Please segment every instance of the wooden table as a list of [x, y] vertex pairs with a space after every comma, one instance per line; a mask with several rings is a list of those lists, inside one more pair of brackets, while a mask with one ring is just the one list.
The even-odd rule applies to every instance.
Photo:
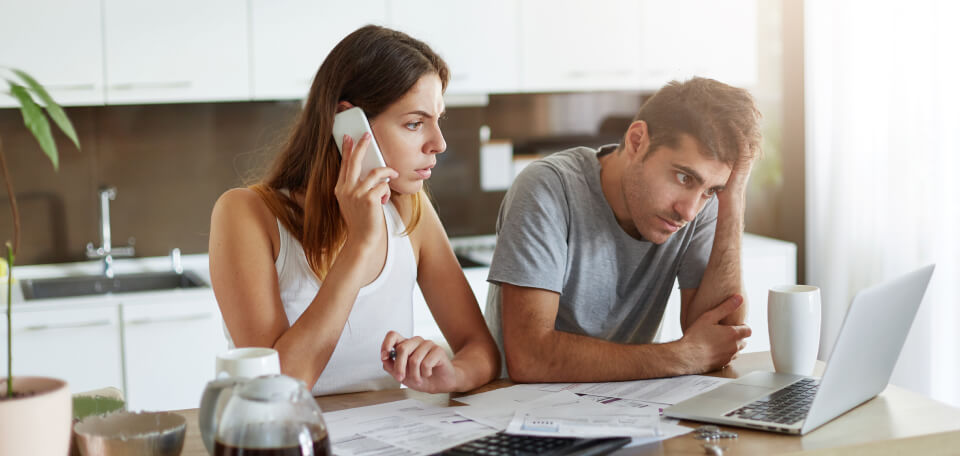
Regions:
[[[764, 455], [809, 452], [816, 454], [910, 454], [914, 456], [937, 454], [960, 454], [960, 410], [918, 394], [890, 385], [878, 396], [804, 436], [791, 436], [731, 427], [722, 427], [739, 433], [739, 439], [724, 441], [728, 448], [725, 455]], [[411, 398], [433, 404], [450, 406], [463, 405], [454, 399], [465, 394], [428, 394], [406, 389], [389, 390], [316, 397], [318, 404], [326, 412]], [[621, 450], [616, 454], [633, 455], [705, 455], [702, 442], [688, 434], [655, 444]], [[772, 361], [768, 352], [742, 354], [730, 366], [709, 375], [730, 378], [736, 378], [756, 370], [772, 370]], [[197, 424], [197, 409], [177, 411], [187, 419], [187, 434], [182, 456], [207, 456]], [[508, 380], [497, 380], [467, 394], [487, 391], [511, 385]], [[702, 424], [683, 420], [682, 425], [694, 427]], [[817, 375], [821, 374], [824, 366], [822, 362], [818, 362]]]

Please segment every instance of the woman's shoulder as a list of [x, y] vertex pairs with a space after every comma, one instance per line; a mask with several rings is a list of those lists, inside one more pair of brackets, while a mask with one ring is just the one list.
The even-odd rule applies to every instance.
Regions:
[[254, 189], [244, 187], [242, 188], [235, 188], [228, 190], [221, 195], [215, 203], [214, 210], [225, 210], [232, 214], [239, 216], [245, 216], [259, 215], [264, 212], [269, 213], [269, 209], [259, 194]]
[[213, 218], [232, 223], [254, 223], [258, 226], [265, 228], [275, 224], [276, 217], [271, 211], [258, 192], [250, 188], [234, 188], [223, 193], [214, 204]]
[[279, 247], [279, 232], [277, 226], [276, 218], [258, 192], [249, 188], [235, 188], [227, 191], [221, 195], [215, 203], [211, 218], [211, 246], [215, 241], [235, 244], [258, 244], [262, 242], [271, 247], [275, 257]]

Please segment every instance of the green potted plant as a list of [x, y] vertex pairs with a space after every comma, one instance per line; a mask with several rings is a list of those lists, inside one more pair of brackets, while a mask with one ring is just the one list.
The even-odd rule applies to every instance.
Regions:
[[[0, 447], [0, 455], [65, 455], [69, 450], [71, 418], [71, 398], [66, 382], [55, 378], [35, 377], [14, 377], [12, 369], [12, 300], [14, 259], [19, 246], [20, 222], [11, 176], [6, 164], [2, 141], [0, 137], [0, 168], [9, 198], [13, 219], [13, 241], [5, 241], [6, 285], [7, 359], [7, 377], [0, 380]], [[7, 86], [9, 95], [18, 101], [26, 129], [30, 131], [53, 164], [54, 169], [58, 171], [58, 154], [48, 116], [79, 150], [79, 144], [75, 130], [62, 108], [56, 103], [42, 85], [25, 72], [10, 68], [0, 68], [0, 74]]]

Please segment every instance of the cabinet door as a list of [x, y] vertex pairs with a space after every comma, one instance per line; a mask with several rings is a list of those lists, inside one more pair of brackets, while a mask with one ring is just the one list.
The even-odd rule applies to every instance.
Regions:
[[[28, 304], [21, 304], [19, 309], [15, 308], [13, 315], [13, 367], [15, 375], [56, 377], [67, 381], [73, 393], [108, 387], [124, 388], [121, 365], [120, 326], [117, 305], [95, 306], [83, 305], [71, 306], [67, 304], [62, 308], [34, 311], [22, 309]], [[0, 358], [5, 376], [7, 359], [6, 342], [6, 313], [0, 318], [3, 349]]]
[[641, 83], [645, 88], [656, 89], [672, 79], [682, 80], [695, 76], [710, 77], [735, 86], [749, 87], [755, 84], [757, 79], [757, 0], [730, 0], [726, 1], [700, 0], [645, 0], [637, 26], [643, 35], [637, 57], [642, 68], [640, 77]]
[[752, 335], [748, 338], [746, 352], [766, 351], [770, 349], [767, 314], [768, 290], [774, 286], [797, 283], [796, 265], [797, 259], [796, 244], [749, 234], [745, 234], [743, 244], [742, 271], [749, 308], [747, 323], [752, 328]]
[[641, 6], [637, 0], [597, 0], [586, 2], [575, 0], [522, 0], [521, 5], [521, 71], [523, 88], [527, 91], [548, 91], [636, 89], [639, 65], [635, 57], [641, 38], [637, 21]]
[[[0, 65], [18, 68], [30, 74], [46, 87], [56, 101], [63, 105], [95, 105], [104, 103], [102, 37], [100, 0], [78, 0], [66, 2], [58, 0], [0, 0], [0, 60]], [[0, 107], [17, 106], [13, 98], [0, 93]], [[0, 92], [7, 92], [5, 85]]]
[[104, 17], [107, 100], [109, 104], [170, 102], [247, 100], [250, 96], [248, 57], [247, 3], [233, 0], [208, 0], [200, 2], [185, 0], [172, 0], [161, 2], [142, 0], [104, 0]]
[[297, 99], [306, 97], [316, 71], [331, 49], [349, 33], [366, 24], [384, 24], [386, 20], [386, 0], [356, 0], [348, 2], [327, 0], [250, 0], [251, 24], [251, 66], [253, 94], [253, 99]]
[[390, 25], [428, 43], [432, 49], [444, 58], [450, 69], [450, 81], [447, 94], [478, 94], [515, 92], [519, 90], [519, 26], [518, 15], [520, 7], [517, 0], [491, 0], [483, 2], [453, 2], [445, 0], [425, 0], [417, 3], [417, 8], [402, 7], [398, 4], [390, 9]]
[[172, 410], [198, 407], [203, 388], [214, 376], [216, 354], [227, 349], [220, 316], [212, 292], [195, 294], [191, 297], [177, 297], [167, 296], [123, 302], [124, 349], [128, 410]]

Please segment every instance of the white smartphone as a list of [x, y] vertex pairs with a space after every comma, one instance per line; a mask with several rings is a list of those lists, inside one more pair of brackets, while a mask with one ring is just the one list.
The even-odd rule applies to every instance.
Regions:
[[344, 135], [349, 135], [353, 140], [355, 145], [359, 142], [365, 131], [370, 133], [371, 139], [362, 162], [360, 178], [363, 179], [369, 175], [370, 171], [376, 168], [385, 167], [386, 165], [369, 123], [363, 110], [357, 106], [335, 114], [333, 129], [333, 137], [342, 157], [343, 151], [343, 139]]

